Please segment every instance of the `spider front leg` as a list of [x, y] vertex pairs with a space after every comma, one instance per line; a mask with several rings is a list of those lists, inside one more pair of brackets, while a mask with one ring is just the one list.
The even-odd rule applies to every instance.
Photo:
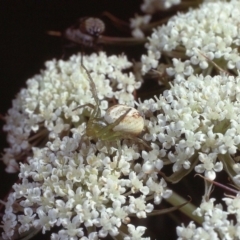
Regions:
[[136, 136], [130, 135], [128, 135], [124, 138], [128, 139], [132, 139], [131, 140], [135, 141], [144, 146], [149, 150], [153, 150], [152, 147], [151, 147], [142, 139]]
[[[110, 123], [107, 121], [106, 117], [108, 114], [108, 112], [111, 108], [108, 109], [107, 114], [106, 112], [104, 119], [105, 117], [105, 120], [110, 124], [108, 125], [102, 129], [99, 133], [101, 136], [105, 136], [107, 137], [111, 131], [112, 130], [114, 131], [113, 127], [114, 128], [122, 122], [126, 116], [126, 115], [133, 109], [129, 107], [125, 112], [126, 113], [124, 113], [117, 118], [114, 122]], [[116, 105], [114, 106], [113, 107], [119, 106], [123, 106], [121, 105]], [[117, 131], [115, 132], [117, 133]], [[117, 135], [119, 134], [115, 134]]]
[[77, 106], [76, 108], [72, 109], [72, 111], [74, 111], [80, 108], [87, 107], [92, 108], [94, 111], [95, 108], [93, 104], [89, 103], [86, 104]]
[[[85, 103], [87, 104], [76, 106], [78, 107], [76, 107], [71, 111], [74, 111], [80, 108], [83, 108], [88, 107], [92, 109], [93, 109], [92, 114], [90, 114], [90, 119], [89, 121], [90, 123], [95, 116], [93, 116], [93, 114], [96, 108], [93, 104], [89, 103]], [[80, 147], [82, 144], [82, 140], [86, 137], [84, 136], [88, 136], [87, 132], [86, 132], [82, 135], [79, 145]], [[96, 118], [95, 118], [96, 120], [98, 119]], [[87, 124], [88, 126], [88, 123]]]

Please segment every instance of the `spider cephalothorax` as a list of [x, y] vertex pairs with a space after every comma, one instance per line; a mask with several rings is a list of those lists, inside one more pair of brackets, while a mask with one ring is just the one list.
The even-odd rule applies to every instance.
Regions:
[[109, 108], [106, 112], [105, 116], [102, 119], [101, 115], [100, 102], [97, 96], [97, 92], [96, 87], [92, 78], [86, 67], [82, 65], [82, 67], [87, 73], [90, 84], [91, 91], [96, 104], [94, 105], [89, 103], [78, 107], [74, 109], [85, 107], [90, 107], [92, 110], [90, 114], [89, 119], [86, 126], [86, 134], [90, 139], [106, 141], [108, 142], [117, 141], [118, 143], [123, 139], [129, 139], [134, 140], [148, 148], [151, 148], [143, 140], [137, 137], [143, 130], [144, 126], [144, 119], [140, 114], [135, 108], [124, 105], [117, 104]]

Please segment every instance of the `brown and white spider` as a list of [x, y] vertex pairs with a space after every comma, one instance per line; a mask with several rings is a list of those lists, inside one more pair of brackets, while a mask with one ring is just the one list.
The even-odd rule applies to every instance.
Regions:
[[141, 139], [137, 136], [143, 131], [144, 125], [144, 119], [140, 114], [135, 108], [124, 105], [117, 104], [109, 108], [106, 112], [105, 116], [101, 117], [100, 101], [97, 96], [97, 92], [95, 84], [90, 74], [84, 65], [82, 63], [82, 68], [86, 71], [90, 85], [91, 92], [93, 97], [95, 101], [95, 105], [89, 103], [76, 107], [73, 111], [79, 108], [88, 107], [92, 109], [86, 127], [86, 135], [91, 139], [95, 140], [100, 140], [104, 142], [112, 142], [116, 141], [119, 148], [121, 139], [130, 139], [135, 141], [145, 146], [146, 148], [151, 149], [144, 140]]

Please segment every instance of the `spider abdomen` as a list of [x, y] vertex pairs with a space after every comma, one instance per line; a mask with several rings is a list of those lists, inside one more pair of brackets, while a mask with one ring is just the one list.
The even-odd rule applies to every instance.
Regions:
[[136, 109], [125, 105], [114, 105], [108, 109], [104, 117], [105, 121], [109, 124], [113, 124], [116, 120], [130, 109], [131, 109], [118, 125], [113, 128], [113, 131], [125, 132], [129, 134], [136, 135], [136, 136], [140, 134], [143, 130], [144, 126], [144, 119]]

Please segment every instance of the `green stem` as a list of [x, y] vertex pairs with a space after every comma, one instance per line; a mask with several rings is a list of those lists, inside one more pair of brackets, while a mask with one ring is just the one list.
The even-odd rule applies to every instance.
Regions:
[[[192, 211], [196, 210], [196, 206], [190, 203], [188, 203], [179, 209], [179, 211], [180, 211], [186, 215], [190, 218], [197, 223], [201, 225], [203, 221], [203, 218], [196, 215], [193, 215]], [[166, 199], [165, 200], [169, 203], [174, 206], [177, 206], [183, 204], [183, 203], [188, 201], [173, 191], [173, 192], [170, 198]]]

